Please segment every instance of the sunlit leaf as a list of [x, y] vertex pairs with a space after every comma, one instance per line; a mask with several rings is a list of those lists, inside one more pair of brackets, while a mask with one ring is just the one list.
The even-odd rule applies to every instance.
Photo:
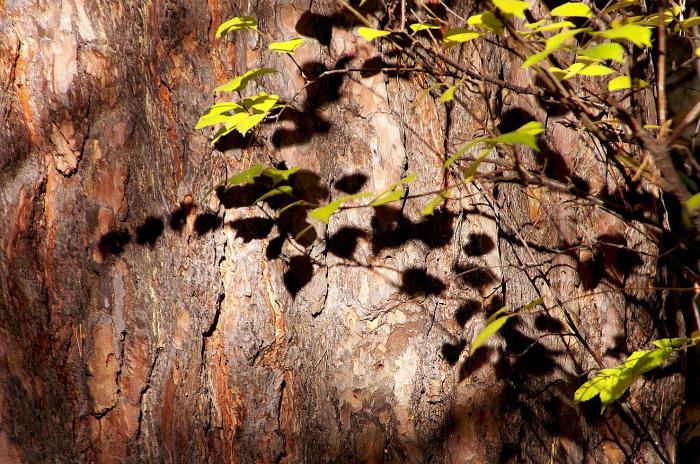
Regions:
[[411, 30], [415, 33], [426, 30], [435, 29], [439, 29], [439, 26], [429, 24], [421, 23], [414, 23], [409, 26]]
[[609, 13], [617, 10], [623, 8], [636, 5], [638, 4], [639, 0], [621, 0], [621, 1], [614, 3], [603, 10], [602, 9], [601, 15], [605, 15]]
[[648, 27], [635, 24], [625, 24], [613, 28], [596, 33], [596, 34], [608, 39], [615, 40], [625, 40], [631, 42], [640, 47], [651, 47], [651, 42], [652, 30]]
[[608, 42], [606, 43], [599, 44], [584, 50], [579, 50], [577, 54], [590, 58], [601, 60], [611, 59], [611, 60], [622, 63], [624, 60], [624, 47], [616, 42]]
[[433, 215], [435, 208], [444, 203], [447, 199], [451, 198], [451, 190], [447, 190], [437, 195], [430, 201], [426, 205], [421, 211], [421, 215], [426, 216]]
[[454, 99], [454, 95], [457, 88], [457, 85], [452, 85], [454, 86], [450, 86], [440, 97], [439, 100], [441, 103], [445, 103], [453, 100]]
[[443, 165], [443, 169], [448, 169], [456, 160], [461, 158], [467, 151], [479, 143], [480, 143], [488, 139], [486, 137], [482, 137], [473, 140], [464, 145], [454, 154], [445, 161]]
[[238, 173], [227, 179], [225, 183], [227, 187], [235, 186], [240, 185], [246, 185], [252, 183], [255, 177], [257, 177], [263, 171], [264, 167], [260, 163], [256, 163], [248, 169], [244, 171]]
[[599, 64], [589, 64], [584, 66], [584, 67], [577, 71], [577, 74], [587, 76], [593, 77], [598, 76], [605, 76], [611, 74], [615, 72], [612, 68]]
[[481, 36], [482, 34], [478, 32], [471, 31], [465, 28], [454, 28], [449, 30], [444, 34], [443, 39], [443, 44], [448, 47], [459, 43], [463, 43], [472, 40]]
[[538, 135], [544, 132], [544, 128], [541, 122], [536, 121], [532, 121], [525, 124], [516, 130], [508, 133], [503, 134], [497, 137], [490, 138], [485, 140], [487, 143], [494, 144], [518, 144], [527, 146], [531, 148], [535, 151], [539, 151], [536, 141]]
[[486, 320], [485, 326], [478, 334], [474, 340], [470, 349], [470, 356], [489, 338], [499, 331], [511, 317], [516, 316], [516, 314], [508, 311], [505, 306], [497, 311]]
[[402, 185], [413, 182], [416, 178], [416, 173], [411, 173], [390, 186], [376, 197], [370, 204], [370, 206], [378, 206], [399, 200], [403, 196], [404, 190]]
[[546, 40], [545, 49], [551, 53], [559, 48], [563, 45], [570, 39], [583, 32], [588, 32], [592, 30], [591, 28], [581, 28], [577, 29], [573, 29], [560, 32], [550, 37]]
[[697, 209], [700, 208], [700, 193], [697, 193], [689, 198], [686, 202], [686, 206], [688, 210], [691, 214]]
[[543, 51], [529, 56], [523, 63], [523, 68], [527, 68], [537, 64], [548, 57], [552, 53], [548, 50], [543, 50]]
[[343, 204], [355, 199], [370, 196], [373, 194], [366, 192], [347, 196], [341, 198], [323, 206], [314, 209], [308, 212], [308, 216], [311, 218], [316, 219], [328, 224], [330, 217], [338, 211]]
[[299, 170], [299, 167], [293, 167], [289, 169], [282, 170], [271, 168], [266, 168], [262, 173], [262, 175], [269, 178], [273, 181], [273, 186], [283, 181], [288, 181], [291, 175], [292, 175]]
[[273, 189], [267, 192], [255, 200], [254, 205], [268, 198], [279, 195], [284, 194], [292, 196], [292, 186], [283, 185]]
[[517, 0], [492, 0], [497, 9], [501, 11], [506, 14], [513, 15], [522, 19], [526, 18], [524, 12], [530, 7], [529, 2], [525, 1]]
[[479, 166], [485, 158], [491, 151], [491, 147], [486, 149], [482, 150], [481, 154], [465, 169], [464, 174], [464, 182], [466, 183], [471, 182], [474, 178], [477, 172]]
[[562, 29], [568, 27], [572, 28], [575, 27], [575, 24], [569, 21], [561, 21], [559, 22], [543, 25], [539, 27], [531, 27], [534, 26], [530, 24], [526, 24], [526, 27], [530, 27], [533, 29], [527, 32], [527, 34], [541, 33], [545, 32], [549, 32]]
[[467, 21], [467, 25], [477, 26], [495, 33], [499, 35], [503, 34], [504, 30], [504, 27], [501, 21], [490, 11], [486, 11], [486, 12], [469, 17]]
[[561, 5], [553, 9], [550, 13], [552, 16], [563, 17], [581, 17], [590, 18], [592, 14], [589, 6], [583, 3], [577, 2], [570, 2]]
[[681, 22], [680, 24], [683, 29], [689, 29], [695, 26], [696, 26], [700, 25], [700, 17], [696, 16], [695, 17], [691, 17]]
[[624, 363], [613, 368], [602, 369], [593, 377], [576, 390], [574, 397], [574, 403], [590, 400], [596, 396], [600, 396], [601, 406], [601, 412], [610, 404], [620, 398], [631, 385], [636, 380], [643, 374], [663, 364], [671, 355], [675, 346], [673, 340], [664, 341], [660, 340], [653, 342], [657, 349], [636, 351], [626, 359]]
[[262, 75], [279, 72], [271, 68], [254, 68], [241, 75], [236, 77], [224, 85], [219, 86], [214, 89], [215, 92], [234, 91], [238, 91], [244, 89], [250, 80]]
[[636, 78], [632, 78], [628, 76], [618, 76], [608, 82], [608, 90], [611, 91], [621, 90], [633, 88], [642, 88], [647, 86], [648, 82], [641, 79]]
[[268, 48], [273, 51], [281, 53], [287, 53], [291, 54], [295, 52], [298, 47], [303, 43], [303, 38], [297, 38], [288, 41], [280, 42], [274, 42], [269, 45]]
[[200, 129], [209, 126], [224, 123], [231, 123], [235, 125], [237, 123], [236, 118], [239, 118], [240, 116], [245, 117], [246, 113], [244, 108], [237, 104], [232, 104], [232, 106], [227, 108], [225, 107], [216, 108], [212, 107], [200, 117], [194, 129]]
[[[657, 27], [659, 23], [659, 13], [655, 13], [644, 17], [639, 22], [639, 24], [648, 26]], [[669, 9], [665, 9], [662, 15], [664, 25], [669, 25], [674, 19], [673, 11]]]
[[695, 54], [699, 59], [700, 57], [700, 48], [696, 48], [695, 50]]
[[217, 30], [215, 34], [216, 38], [220, 38], [225, 35], [231, 32], [244, 29], [250, 29], [257, 30], [257, 22], [254, 18], [247, 16], [241, 17], [235, 17], [228, 20], [221, 24]]
[[357, 31], [359, 35], [367, 41], [371, 41], [377, 38], [387, 36], [391, 34], [391, 31], [379, 30], [366, 27], [359, 27]]

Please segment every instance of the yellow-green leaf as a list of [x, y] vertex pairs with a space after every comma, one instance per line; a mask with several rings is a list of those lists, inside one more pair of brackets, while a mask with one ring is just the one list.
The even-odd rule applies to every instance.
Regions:
[[536, 141], [538, 135], [544, 132], [544, 127], [539, 121], [532, 121], [525, 124], [516, 130], [508, 133], [503, 134], [497, 137], [489, 138], [484, 141], [490, 144], [518, 144], [527, 146], [531, 148], [535, 151], [539, 151]]
[[681, 22], [680, 24], [683, 29], [687, 29], [700, 25], [700, 17], [696, 16], [695, 17], [691, 17]]
[[404, 189], [400, 186], [414, 181], [416, 178], [416, 173], [411, 173], [390, 186], [374, 198], [370, 204], [370, 206], [378, 206], [399, 200], [403, 195]]
[[282, 185], [271, 190], [267, 192], [254, 201], [254, 205], [268, 198], [279, 195], [284, 194], [292, 196], [292, 187], [287, 185]]
[[540, 52], [529, 56], [524, 62], [522, 66], [523, 68], [527, 68], [537, 64], [548, 57], [552, 53], [548, 50], [544, 50]]
[[686, 206], [688, 210], [691, 214], [697, 209], [700, 208], [700, 193], [699, 193], [690, 197], [686, 202]]
[[625, 24], [613, 28], [596, 33], [596, 34], [608, 39], [615, 40], [625, 40], [631, 42], [640, 47], [651, 47], [651, 42], [652, 30], [648, 27], [635, 24]]
[[525, 17], [524, 13], [529, 7], [529, 2], [525, 1], [517, 0], [492, 0], [495, 6], [501, 11], [506, 14], [513, 15], [522, 19], [526, 18]]
[[618, 43], [614, 42], [609, 42], [605, 43], [599, 44], [584, 50], [578, 50], [579, 55], [594, 59], [601, 60], [611, 59], [611, 60], [622, 63], [624, 60], [624, 47]]
[[370, 196], [373, 194], [366, 192], [364, 193], [360, 193], [343, 197], [328, 204], [309, 211], [308, 216], [311, 218], [316, 219], [328, 224], [330, 217], [338, 211], [343, 204], [354, 199]]
[[426, 216], [433, 215], [435, 208], [443, 203], [448, 199], [451, 198], [451, 190], [447, 190], [437, 195], [430, 201], [426, 205], [421, 211], [421, 215]]
[[591, 28], [580, 28], [578, 29], [573, 29], [560, 32], [550, 37], [546, 41], [545, 50], [549, 51], [550, 53], [556, 50], [566, 43], [570, 39], [583, 32], [588, 32], [592, 30]]
[[506, 307], [503, 307], [488, 318], [483, 329], [478, 334], [474, 340], [470, 349], [470, 356], [489, 338], [494, 335], [497, 331], [501, 329], [510, 318], [517, 314], [508, 311]]
[[439, 100], [441, 103], [445, 103], [453, 100], [454, 99], [454, 95], [457, 88], [457, 87], [458, 86], [455, 85], [451, 86], [440, 96]]
[[639, 0], [622, 0], [615, 3], [602, 10], [601, 15], [605, 15], [613, 11], [630, 6], [638, 5]]
[[415, 33], [426, 30], [435, 29], [439, 29], [439, 26], [429, 24], [421, 23], [414, 23], [409, 26], [411, 30]]
[[217, 87], [214, 90], [215, 92], [236, 91], [244, 89], [250, 80], [256, 77], [263, 75], [278, 72], [274, 69], [270, 68], [254, 68], [241, 75], [236, 77], [227, 83]]
[[291, 168], [282, 170], [278, 169], [270, 168], [266, 168], [262, 173], [262, 175], [271, 179], [274, 185], [275, 185], [283, 181], [288, 181], [291, 175], [292, 175], [300, 169], [296, 166]]
[[281, 53], [287, 53], [291, 54], [295, 52], [295, 51], [303, 42], [303, 38], [297, 38], [288, 41], [280, 42], [274, 42], [270, 44], [268, 48], [273, 51]]
[[456, 160], [460, 158], [470, 149], [479, 143], [488, 139], [486, 137], [483, 137], [472, 140], [464, 145], [453, 155], [446, 160], [443, 165], [443, 169], [448, 169]]
[[611, 74], [615, 72], [612, 68], [599, 64], [588, 64], [578, 71], [578, 74], [586, 76], [592, 76], [590, 77], [599, 76], [605, 76]]
[[233, 121], [238, 117], [237, 115], [242, 113], [246, 114], [245, 109], [237, 103], [229, 102], [214, 105], [207, 110], [199, 119], [194, 129], [200, 129], [209, 126]]
[[371, 41], [377, 38], [387, 36], [391, 34], [391, 31], [379, 30], [366, 27], [359, 27], [357, 31], [359, 35], [367, 41]]
[[503, 24], [491, 11], [486, 11], [486, 12], [472, 16], [467, 19], [467, 25], [477, 26], [495, 33], [499, 35], [503, 34], [504, 30]]
[[636, 78], [632, 78], [628, 76], [618, 76], [608, 82], [608, 90], [611, 91], [621, 90], [633, 88], [642, 88], [647, 86], [649, 83], [641, 79]]
[[224, 36], [230, 32], [233, 32], [244, 29], [248, 29], [257, 30], [257, 22], [254, 18], [247, 16], [241, 17], [235, 17], [228, 20], [221, 24], [217, 30], [215, 34], [216, 38], [220, 38]]
[[246, 185], [252, 183], [255, 177], [257, 177], [262, 172], [264, 168], [261, 164], [256, 163], [248, 169], [238, 173], [234, 175], [226, 180], [226, 185], [229, 187], [239, 185]]
[[544, 25], [537, 27], [532, 24], [527, 24], [525, 25], [533, 30], [526, 32], [528, 35], [536, 33], [549, 32], [562, 29], [568, 27], [575, 28], [575, 24], [569, 21], [559, 21], [561, 22], [552, 23]]
[[474, 178], [477, 172], [479, 166], [485, 158], [491, 151], [491, 147], [486, 149], [482, 150], [481, 154], [465, 169], [464, 174], [464, 182], [467, 183], [471, 182]]
[[454, 28], [449, 30], [444, 34], [443, 39], [443, 44], [448, 47], [459, 43], [463, 43], [472, 40], [481, 36], [482, 34], [478, 32], [471, 31], [465, 28]]
[[700, 58], [700, 48], [696, 48], [695, 51], [695, 55]]
[[550, 13], [552, 16], [563, 17], [581, 17], [590, 18], [592, 14], [589, 6], [583, 3], [577, 2], [570, 2], [561, 5], [553, 9]]

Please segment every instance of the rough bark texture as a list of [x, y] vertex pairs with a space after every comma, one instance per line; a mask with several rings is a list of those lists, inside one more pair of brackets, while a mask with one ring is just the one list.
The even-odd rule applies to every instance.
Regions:
[[[199, 115], [212, 103], [211, 89], [247, 68], [264, 65], [282, 70], [250, 86], [289, 97], [305, 84], [298, 69], [286, 58], [268, 53], [266, 39], [247, 32], [216, 41], [213, 34], [222, 20], [241, 13], [257, 17], [261, 28], [277, 38], [308, 37], [295, 58], [307, 75], [345, 66], [358, 67], [378, 53], [373, 45], [355, 39], [351, 18], [333, 2], [119, 1], [85, 0], [0, 0], [0, 220], [0, 462], [623, 462], [661, 462], [639, 425], [649, 430], [661, 451], [673, 461], [683, 378], [675, 371], [636, 383], [627, 399], [638, 417], [611, 407], [603, 416], [572, 404], [572, 393], [595, 363], [572, 338], [538, 335], [564, 327], [560, 311], [511, 325], [475, 358], [467, 359], [468, 349], [491, 308], [524, 305], [536, 297], [535, 285], [553, 306], [552, 292], [534, 269], [542, 270], [563, 300], [621, 285], [635, 289], [626, 293], [597, 293], [566, 304], [596, 353], [609, 365], [677, 326], [656, 324], [661, 303], [639, 289], [658, 280], [652, 246], [641, 234], [606, 215], [539, 188], [504, 187], [455, 201], [428, 219], [419, 218], [420, 203], [407, 202], [403, 209], [351, 210], [335, 217], [306, 252], [279, 238], [280, 230], [257, 208], [235, 208], [243, 203], [240, 190], [197, 204], [210, 185], [256, 161], [302, 166], [309, 171], [297, 178], [309, 196], [324, 200], [337, 198], [357, 180], [377, 192], [409, 172], [417, 172], [416, 192], [442, 186], [441, 163], [456, 143], [479, 135], [473, 121], [492, 111], [507, 125], [523, 119], [523, 112], [549, 125], [547, 169], [560, 178], [583, 178], [594, 193], [613, 188], [596, 153], [532, 100], [487, 88], [466, 103], [472, 113], [425, 98], [414, 112], [421, 81], [383, 75], [331, 77], [299, 95], [296, 115], [260, 129], [245, 149], [236, 141], [212, 151], [205, 132], [192, 130]], [[466, 48], [460, 59], [487, 73], [525, 84], [526, 75], [493, 47]], [[632, 253], [600, 241], [624, 244], [639, 252]]]

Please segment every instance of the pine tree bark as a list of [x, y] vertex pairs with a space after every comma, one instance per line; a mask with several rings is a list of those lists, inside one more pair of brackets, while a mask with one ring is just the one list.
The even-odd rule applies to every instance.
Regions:
[[[662, 303], [642, 289], [659, 282], [653, 246], [646, 237], [607, 214], [539, 187], [504, 186], [453, 201], [427, 220], [420, 217], [420, 202], [406, 202], [402, 209], [350, 210], [334, 218], [306, 250], [278, 237], [296, 224], [281, 229], [258, 208], [245, 208], [239, 191], [199, 201], [212, 184], [256, 162], [301, 166], [307, 171], [299, 178], [309, 196], [319, 200], [336, 199], [357, 185], [378, 192], [411, 171], [418, 174], [411, 191], [426, 191], [443, 186], [442, 162], [460, 142], [480, 135], [475, 120], [497, 115], [506, 126], [527, 117], [548, 122], [546, 165], [557, 177], [583, 179], [596, 194], [612, 188], [594, 148], [585, 145], [535, 100], [485, 86], [463, 107], [421, 97], [421, 75], [406, 78], [377, 73], [332, 75], [299, 94], [294, 116], [261, 127], [252, 138], [212, 150], [205, 131], [193, 130], [198, 117], [213, 101], [211, 89], [249, 68], [267, 66], [282, 71], [250, 83], [250, 88], [289, 97], [305, 85], [300, 70], [310, 77], [331, 69], [359, 67], [383, 51], [355, 37], [352, 17], [333, 2], [265, 1], [252, 5], [223, 1], [6, 0], [0, 3], [0, 110], [4, 127], [0, 133], [0, 383], [0, 462], [654, 462], [673, 461], [684, 383], [679, 368], [636, 383], [626, 401], [632, 409], [610, 408], [603, 414], [573, 405], [572, 394], [595, 365], [593, 357], [568, 336], [540, 337], [541, 333], [566, 331], [561, 311], [511, 325], [474, 358], [467, 351], [491, 309], [526, 305], [542, 292], [549, 306], [558, 294], [597, 356], [609, 367], [653, 339], [678, 333], [683, 327], [673, 314], [660, 318]], [[267, 38], [246, 32], [219, 41], [213, 36], [221, 21], [241, 13], [259, 18], [260, 28], [277, 38], [307, 37], [292, 61], [267, 51]], [[459, 58], [484, 73], [524, 84], [525, 74], [494, 47], [484, 46]], [[457, 11], [470, 12], [475, 5], [452, 5]], [[630, 289], [625, 293], [603, 291], [621, 286]]]

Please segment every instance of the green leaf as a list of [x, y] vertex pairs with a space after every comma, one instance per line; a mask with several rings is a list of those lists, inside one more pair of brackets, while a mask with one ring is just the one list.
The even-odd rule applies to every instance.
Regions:
[[699, 59], [700, 57], [700, 48], [696, 48], [695, 50], [695, 54]]
[[505, 306], [497, 311], [487, 319], [485, 326], [478, 334], [474, 340], [470, 349], [470, 356], [489, 338], [502, 328], [507, 321], [516, 314], [508, 311]]
[[400, 186], [414, 181], [416, 178], [416, 173], [411, 173], [390, 186], [374, 198], [370, 204], [370, 206], [378, 206], [399, 200], [403, 195], [404, 189]]
[[421, 215], [426, 216], [432, 215], [436, 207], [444, 203], [447, 199], [451, 198], [451, 190], [447, 190], [440, 193], [429, 202], [426, 205], [421, 211]]
[[696, 26], [700, 25], [700, 17], [696, 16], [688, 18], [680, 23], [681, 28], [685, 29], [689, 29], [695, 26]]
[[298, 38], [287, 41], [281, 42], [274, 42], [269, 45], [268, 49], [276, 52], [293, 54], [296, 50], [303, 42], [303, 38]]
[[220, 38], [226, 35], [230, 32], [233, 32], [244, 29], [248, 29], [257, 30], [257, 22], [254, 18], [247, 16], [241, 17], [235, 17], [228, 20], [221, 24], [217, 30], [215, 34], [216, 38]]
[[631, 42], [640, 47], [651, 47], [651, 42], [652, 30], [648, 27], [635, 24], [624, 24], [595, 34], [611, 40], [625, 40]]
[[239, 114], [246, 115], [245, 109], [241, 106], [235, 103], [231, 103], [230, 105], [222, 106], [215, 108], [216, 105], [209, 108], [199, 119], [194, 129], [200, 129], [209, 126], [224, 123], [230, 123], [236, 119]]
[[615, 3], [602, 10], [601, 15], [605, 15], [611, 12], [619, 9], [637, 5], [639, 0], [622, 0]]
[[513, 15], [522, 19], [526, 18], [525, 17], [524, 12], [530, 7], [529, 2], [525, 1], [517, 0], [492, 0], [494, 4], [498, 9], [504, 13], [509, 15]]
[[415, 33], [426, 30], [435, 29], [440, 29], [440, 27], [435, 25], [428, 24], [422, 23], [414, 23], [409, 26], [411, 30]]
[[550, 13], [552, 16], [565, 17], [581, 17], [590, 18], [592, 14], [589, 6], [583, 3], [577, 2], [570, 2], [561, 5], [553, 9]]
[[242, 101], [243, 106], [249, 109], [261, 111], [269, 112], [278, 100], [280, 98], [276, 95], [269, 95], [265, 92], [261, 92], [255, 96], [244, 98]]
[[268, 198], [282, 194], [284, 194], [292, 196], [292, 192], [293, 188], [287, 185], [283, 185], [273, 189], [267, 192], [254, 201], [254, 205]]
[[542, 51], [537, 53], [529, 56], [524, 62], [522, 66], [523, 68], [527, 68], [532, 66], [547, 58], [551, 53], [551, 52], [547, 50]]
[[574, 394], [574, 403], [590, 400], [596, 396], [600, 396], [601, 406], [601, 412], [610, 404], [620, 398], [631, 385], [636, 380], [643, 374], [663, 364], [670, 356], [673, 351], [673, 340], [659, 340], [654, 342], [658, 349], [637, 351], [631, 354], [624, 363], [613, 368], [602, 369], [592, 378], [583, 384]]
[[446, 103], [453, 100], [454, 99], [454, 95], [457, 88], [457, 85], [453, 85], [448, 88], [439, 98], [439, 102], [444, 103]]
[[584, 32], [588, 32], [592, 30], [591, 28], [581, 28], [577, 29], [566, 30], [558, 33], [548, 38], [545, 44], [545, 49], [541, 52], [535, 54], [528, 57], [523, 64], [523, 68], [527, 68], [538, 63], [548, 57], [552, 53], [564, 45], [569, 40], [579, 34]]
[[488, 139], [486, 137], [482, 137], [473, 140], [464, 145], [453, 155], [446, 160], [443, 165], [443, 169], [448, 169], [450, 165], [452, 165], [456, 160], [460, 158], [470, 149], [479, 143], [483, 142]]
[[467, 21], [467, 25], [477, 26], [495, 33], [495, 34], [500, 35], [504, 33], [504, 27], [502, 23], [492, 12], [488, 11], [483, 13], [469, 17]]
[[688, 211], [688, 212], [692, 214], [696, 209], [700, 208], [700, 193], [697, 193], [689, 198], [686, 202], [686, 207]]
[[577, 75], [592, 76], [603, 76], [611, 74], [615, 72], [613, 69], [603, 65], [595, 63], [590, 64], [577, 62], [568, 67], [562, 79], [568, 79]]
[[367, 41], [371, 41], [377, 38], [387, 36], [391, 34], [391, 31], [379, 30], [366, 27], [359, 27], [357, 31], [359, 35]]
[[297, 206], [304, 206], [308, 205], [308, 202], [304, 200], [298, 200], [296, 201], [291, 203], [278, 210], [276, 214], [276, 218], [279, 218], [284, 212], [293, 208]]
[[263, 75], [278, 72], [274, 69], [270, 68], [254, 68], [241, 75], [236, 77], [224, 85], [219, 86], [214, 89], [215, 92], [234, 91], [238, 91], [244, 89], [250, 80], [256, 77]]
[[621, 63], [624, 61], [624, 47], [616, 42], [609, 42], [605, 43], [599, 44], [584, 50], [578, 50], [579, 55], [594, 59], [601, 60], [611, 59], [612, 60]]
[[544, 132], [544, 127], [539, 121], [530, 121], [516, 130], [493, 138], [486, 139], [485, 141], [490, 144], [518, 144], [527, 146], [531, 148], [535, 151], [539, 151], [536, 141], [538, 135]]
[[330, 217], [338, 211], [343, 204], [355, 199], [370, 196], [373, 194], [366, 192], [364, 193], [360, 193], [343, 197], [328, 204], [309, 211], [308, 216], [311, 218], [316, 219], [328, 224]]
[[618, 76], [608, 82], [608, 90], [611, 91], [621, 90], [633, 88], [642, 88], [647, 86], [649, 83], [641, 79], [636, 78], [632, 78], [628, 76]]
[[491, 151], [491, 147], [486, 149], [482, 150], [481, 154], [476, 158], [464, 172], [464, 179], [465, 183], [471, 182], [474, 178], [477, 172], [479, 166], [485, 158]]
[[527, 36], [535, 33], [550, 32], [556, 30], [562, 29], [567, 27], [574, 28], [575, 24], [569, 21], [562, 21], [541, 26], [538, 25], [544, 21], [540, 21], [540, 22], [532, 24], [526, 24], [525, 26], [533, 30], [526, 32]]
[[269, 178], [273, 181], [273, 185], [277, 185], [279, 183], [283, 181], [288, 181], [291, 175], [292, 175], [299, 170], [299, 167], [293, 167], [289, 169], [282, 170], [271, 168], [266, 168], [262, 173], [262, 175]]
[[264, 168], [261, 164], [256, 163], [248, 169], [244, 171], [238, 173], [229, 178], [225, 182], [226, 186], [229, 187], [239, 185], [246, 185], [252, 183], [255, 177], [256, 177], [262, 172]]
[[478, 32], [471, 31], [465, 28], [454, 28], [449, 30], [444, 34], [443, 39], [443, 44], [448, 47], [459, 43], [463, 43], [472, 40], [481, 36], [482, 34]]

